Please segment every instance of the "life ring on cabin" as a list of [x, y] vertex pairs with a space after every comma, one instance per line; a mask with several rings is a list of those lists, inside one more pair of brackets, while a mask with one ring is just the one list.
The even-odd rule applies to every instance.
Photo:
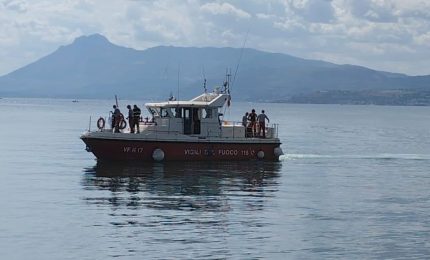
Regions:
[[105, 125], [105, 119], [101, 117], [97, 120], [97, 126], [99, 130], [100, 130], [104, 129]]
[[126, 128], [127, 126], [127, 124], [125, 120], [123, 119], [122, 119], [119, 124], [119, 128], [122, 130]]
[[127, 127], [127, 124], [124, 118], [124, 116], [121, 112], [120, 115], [119, 129], [123, 130], [124, 129]]

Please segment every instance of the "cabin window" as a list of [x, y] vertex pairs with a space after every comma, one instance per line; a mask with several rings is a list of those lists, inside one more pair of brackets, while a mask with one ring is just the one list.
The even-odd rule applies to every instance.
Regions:
[[212, 118], [212, 111], [214, 111], [210, 108], [206, 108], [202, 110], [202, 118]]
[[175, 107], [175, 118], [182, 118], [182, 108], [177, 107], [176, 109]]
[[192, 115], [193, 120], [196, 121], [200, 119], [200, 114], [199, 116], [200, 109], [196, 108], [193, 108], [192, 111], [193, 112]]
[[158, 108], [153, 108], [149, 107], [148, 109], [149, 111], [152, 115], [153, 116], [158, 116], [160, 112]]
[[185, 109], [184, 112], [184, 118], [189, 119], [191, 118], [190, 114], [190, 110], [189, 109]]
[[171, 108], [161, 108], [160, 112], [161, 116], [161, 117], [165, 118], [166, 117], [170, 117], [172, 113]]

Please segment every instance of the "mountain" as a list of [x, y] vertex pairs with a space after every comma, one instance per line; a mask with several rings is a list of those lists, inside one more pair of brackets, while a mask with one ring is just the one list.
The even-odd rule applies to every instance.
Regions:
[[179, 81], [179, 93], [181, 98], [188, 98], [198, 94], [203, 90], [202, 86], [204, 73], [210, 89], [215, 85], [221, 85], [225, 75], [226, 68], [232, 68], [233, 75], [241, 56], [238, 72], [232, 86], [232, 96], [236, 100], [277, 101], [288, 101], [301, 100], [294, 97], [314, 96], [317, 91], [341, 91], [356, 92], [398, 90], [428, 91], [430, 87], [430, 76], [409, 76], [402, 74], [377, 71], [363, 67], [350, 65], [339, 65], [327, 62], [303, 59], [279, 53], [271, 53], [250, 49], [222, 48], [203, 48], [162, 46], [141, 50], [122, 47], [111, 43], [102, 34], [78, 37], [71, 45], [63, 46], [51, 54], [15, 71], [0, 77], [0, 96], [92, 98], [109, 98], [116, 94], [123, 98], [154, 98], [167, 97], [170, 93], [177, 94]]

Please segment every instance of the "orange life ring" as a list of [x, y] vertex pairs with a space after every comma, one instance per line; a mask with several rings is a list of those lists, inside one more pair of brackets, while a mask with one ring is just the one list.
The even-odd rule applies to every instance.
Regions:
[[97, 122], [97, 126], [99, 130], [104, 129], [105, 125], [105, 119], [101, 117], [100, 117]]

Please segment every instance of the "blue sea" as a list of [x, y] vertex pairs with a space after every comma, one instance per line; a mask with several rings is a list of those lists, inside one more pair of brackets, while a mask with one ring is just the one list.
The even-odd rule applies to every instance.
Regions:
[[[357, 106], [341, 105], [305, 105], [232, 102], [232, 107], [225, 111], [226, 118], [239, 121], [246, 111], [265, 109], [271, 123], [279, 123], [279, 135], [284, 153], [279, 162], [193, 162], [171, 163], [121, 164], [98, 163], [92, 154], [86, 152], [79, 136], [90, 127], [95, 129], [95, 120], [100, 116], [107, 116], [114, 102], [107, 100], [94, 100], [22, 99], [2, 98], [0, 102], [0, 243], [0, 259], [292, 259], [430, 259], [430, 107]], [[143, 101], [120, 100], [121, 110], [129, 103], [143, 107]]]

